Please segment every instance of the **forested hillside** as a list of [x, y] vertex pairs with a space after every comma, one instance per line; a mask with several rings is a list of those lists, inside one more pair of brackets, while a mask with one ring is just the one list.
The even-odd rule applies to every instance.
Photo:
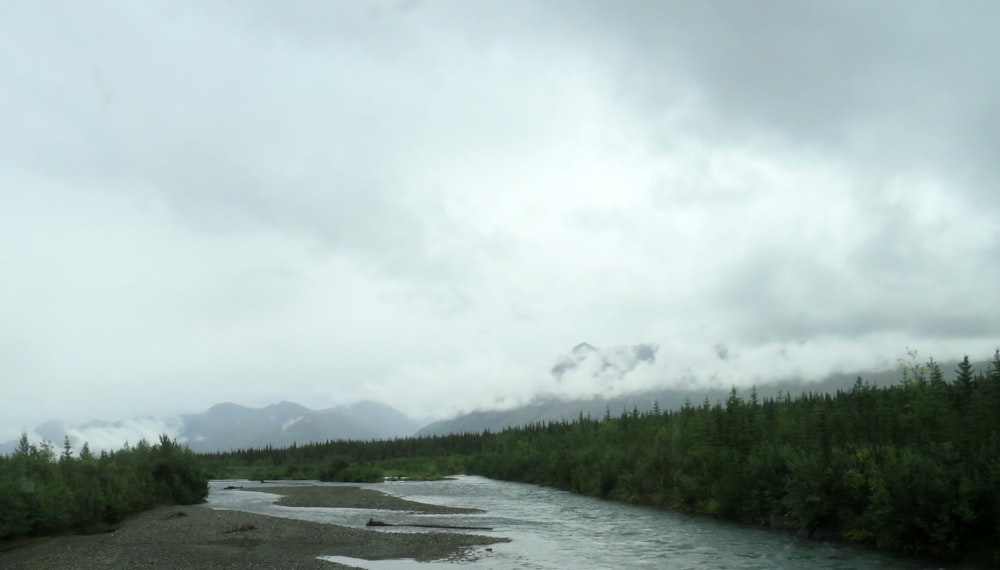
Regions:
[[0, 456], [0, 539], [28, 535], [52, 534], [69, 530], [93, 530], [121, 521], [126, 516], [158, 505], [175, 504], [191, 504], [203, 501], [208, 492], [208, 481], [195, 454], [165, 436], [152, 445], [143, 440], [136, 445], [114, 452], [103, 452], [97, 457], [84, 445], [78, 457], [74, 457], [68, 439], [58, 459], [50, 443], [45, 441], [39, 446], [28, 443], [27, 436], [22, 434], [19, 447], [12, 455]]
[[571, 424], [539, 425], [507, 432], [488, 440], [474, 466], [475, 472], [492, 477], [545, 484], [577, 492], [663, 506], [761, 524], [778, 524], [810, 535], [817, 530], [894, 549], [960, 558], [988, 550], [994, 563], [1000, 560], [1000, 414], [1000, 353], [986, 373], [974, 374], [966, 360], [953, 383], [945, 383], [935, 362], [907, 367], [902, 384], [878, 389], [858, 380], [853, 389], [832, 395], [814, 395], [759, 400], [753, 392], [745, 398], [733, 391], [725, 402], [686, 407], [677, 412], [624, 415], [599, 421], [582, 419]]
[[205, 456], [206, 466], [217, 475], [252, 471], [254, 475], [365, 479], [386, 472], [413, 471], [434, 474], [463, 471], [500, 479], [542, 484], [590, 495], [653, 505], [757, 524], [783, 527], [804, 534], [838, 535], [850, 540], [903, 551], [1000, 564], [1000, 350], [984, 371], [975, 371], [967, 358], [959, 364], [954, 380], [946, 383], [940, 366], [932, 360], [923, 365], [914, 359], [904, 366], [900, 384], [878, 388], [858, 379], [853, 388], [835, 393], [759, 398], [754, 390], [743, 396], [734, 389], [725, 401], [689, 404], [679, 410], [626, 413], [594, 419], [581, 415], [577, 420], [541, 423], [501, 431], [371, 442], [345, 441], [280, 450], [268, 448]]
[[[701, 402], [706, 398], [711, 402], [727, 398], [727, 390], [722, 387], [697, 387], [693, 385], [685, 387], [667, 387], [626, 393], [616, 396], [566, 400], [558, 398], [542, 398], [526, 405], [505, 410], [492, 410], [474, 411], [451, 418], [437, 421], [421, 428], [415, 435], [445, 435], [451, 433], [480, 432], [486, 429], [493, 431], [535, 423], [575, 419], [582, 412], [584, 416], [603, 417], [606, 408], [616, 412], [635, 409], [641, 412], [650, 412], [655, 404], [662, 410], [680, 409], [686, 401]], [[833, 373], [819, 381], [807, 382], [801, 379], [790, 379], [772, 382], [757, 386], [759, 397], [776, 396], [787, 393], [798, 394], [807, 389], [816, 393], [834, 393], [840, 389], [850, 389], [858, 374]], [[872, 385], [882, 386], [899, 382], [898, 372], [892, 370], [866, 372], [863, 378]], [[946, 365], [944, 372], [947, 380], [953, 380], [956, 362]]]

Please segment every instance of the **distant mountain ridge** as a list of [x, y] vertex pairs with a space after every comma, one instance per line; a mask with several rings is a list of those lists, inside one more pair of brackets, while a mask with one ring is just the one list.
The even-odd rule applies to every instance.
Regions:
[[[613, 418], [636, 409], [642, 413], [651, 410], [656, 406], [663, 410], [679, 410], [687, 401], [696, 407], [707, 400], [711, 404], [726, 400], [731, 389], [715, 388], [662, 388], [631, 393], [608, 398], [597, 397], [576, 399], [541, 398], [529, 404], [506, 410], [478, 410], [426, 425], [417, 432], [416, 436], [444, 435], [454, 433], [477, 433], [485, 430], [496, 431], [537, 422], [566, 420], [571, 421], [582, 415], [598, 419], [609, 413]], [[830, 393], [851, 388], [859, 376], [872, 385], [884, 386], [897, 383], [902, 379], [898, 370], [832, 374], [819, 382], [806, 382], [798, 380], [786, 380], [754, 386], [759, 398], [775, 397], [787, 392], [794, 396], [805, 392]], [[954, 380], [956, 361], [940, 363], [946, 382]], [[749, 398], [751, 387], [737, 389], [740, 397]], [[585, 352], [592, 353], [590, 344]]]
[[[503, 430], [508, 427], [546, 421], [572, 420], [582, 416], [600, 418], [609, 413], [614, 417], [633, 410], [648, 411], [657, 405], [661, 410], [678, 409], [687, 402], [697, 406], [706, 400], [713, 404], [728, 398], [729, 388], [658, 388], [608, 397], [599, 396], [571, 399], [540, 397], [526, 405], [506, 410], [478, 410], [426, 424], [413, 419], [389, 406], [371, 400], [317, 411], [286, 400], [260, 408], [252, 408], [229, 402], [214, 405], [204, 412], [164, 418], [144, 417], [109, 422], [99, 420], [71, 426], [59, 421], [50, 421], [36, 427], [33, 433], [53, 443], [57, 450], [66, 435], [77, 449], [86, 440], [93, 449], [117, 449], [127, 441], [133, 444], [143, 438], [151, 441], [164, 432], [198, 452], [227, 451], [233, 449], [268, 446], [279, 447], [341, 439], [361, 440]], [[573, 382], [588, 378], [600, 380], [596, 385], [609, 386], [636, 368], [655, 362], [658, 346], [647, 344], [600, 348], [581, 342], [557, 360], [550, 372], [560, 382]], [[756, 385], [758, 398], [773, 397], [786, 392], [797, 395], [803, 392], [832, 393], [838, 390], [849, 390], [859, 375], [874, 385], [888, 385], [901, 381], [899, 370], [834, 374], [818, 382], [787, 380]], [[953, 380], [957, 361], [939, 362], [947, 382]], [[9, 453], [16, 449], [17, 439], [0, 443], [0, 453]], [[974, 362], [975, 370], [984, 370], [988, 363]], [[750, 397], [748, 387], [738, 390], [742, 398]]]
[[[198, 452], [227, 451], [240, 448], [273, 446], [278, 447], [339, 439], [353, 439], [364, 440], [411, 436], [424, 424], [387, 405], [369, 401], [319, 410], [314, 410], [292, 402], [284, 401], [260, 408], [252, 408], [229, 402], [214, 405], [204, 412], [164, 418], [143, 417], [112, 421], [95, 420], [75, 426], [58, 420], [46, 422], [36, 427], [32, 433], [60, 448], [65, 437], [69, 437], [73, 446], [78, 448], [87, 441], [92, 449], [117, 449], [127, 442], [134, 444], [141, 439], [152, 441], [164, 432]], [[16, 439], [0, 443], [0, 454], [13, 452], [19, 443]]]
[[301, 444], [338, 439], [380, 439], [413, 435], [421, 424], [388, 405], [367, 401], [321, 410], [313, 410], [292, 402], [283, 401], [261, 408], [251, 408], [228, 402], [212, 406], [206, 413], [182, 415], [183, 423], [179, 438], [195, 451], [211, 451], [263, 446], [286, 447], [294, 443]]

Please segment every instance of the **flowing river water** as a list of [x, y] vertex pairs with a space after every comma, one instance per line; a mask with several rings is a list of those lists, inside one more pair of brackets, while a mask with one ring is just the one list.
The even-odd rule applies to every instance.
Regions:
[[[232, 482], [212, 481], [207, 506], [362, 528], [371, 517], [392, 524], [441, 524], [455, 526], [490, 527], [493, 531], [463, 531], [509, 538], [512, 542], [497, 544], [477, 552], [479, 559], [463, 562], [372, 561], [332, 556], [330, 560], [370, 570], [409, 568], [436, 570], [441, 568], [498, 569], [608, 569], [631, 568], [670, 569], [876, 569], [927, 570], [948, 567], [853, 545], [796, 538], [787, 533], [739, 525], [652, 508], [590, 498], [538, 486], [498, 481], [472, 476], [460, 476], [450, 480], [426, 482], [389, 482], [355, 486], [368, 487], [411, 500], [447, 506], [480, 508], [486, 512], [477, 514], [429, 515], [380, 510], [287, 507], [274, 505], [277, 495], [252, 491], [261, 483], [240, 481], [244, 492], [218, 492]], [[372, 527], [376, 532], [428, 532], [414, 527]], [[300, 482], [291, 484], [322, 484]]]

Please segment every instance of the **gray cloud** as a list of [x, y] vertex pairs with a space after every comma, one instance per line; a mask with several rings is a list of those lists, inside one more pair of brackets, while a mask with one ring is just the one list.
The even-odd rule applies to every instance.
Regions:
[[[657, 74], [628, 71], [622, 77], [624, 93], [637, 93], [647, 109], [663, 112], [676, 102], [674, 84], [686, 82], [716, 112], [723, 129], [766, 131], [776, 129], [800, 143], [820, 143], [849, 148], [868, 143], [878, 146], [891, 140], [893, 148], [880, 148], [879, 159], [890, 159], [902, 147], [910, 146], [911, 159], [930, 159], [936, 154], [974, 156], [985, 150], [976, 139], [963, 141], [964, 132], [982, 132], [983, 123], [991, 121], [1000, 83], [989, 71], [997, 61], [991, 23], [999, 8], [991, 2], [969, 2], [943, 13], [933, 2], [836, 3], [776, 1], [736, 6], [726, 2], [679, 3], [641, 2], [625, 7], [610, 2], [588, 11], [584, 26], [598, 28], [597, 20], [612, 24], [620, 57], [642, 71], [662, 70]], [[854, 148], [867, 153], [873, 147]]]
[[[907, 345], [942, 359], [996, 346], [1000, 230], [996, 225], [998, 87], [994, 3], [848, 2], [681, 3], [388, 1], [363, 3], [178, 2], [137, 4], [52, 2], [3, 7], [0, 19], [0, 222], [7, 236], [0, 243], [0, 377], [4, 377], [3, 433], [58, 417], [75, 425], [90, 419], [190, 412], [227, 400], [258, 406], [285, 399], [317, 408], [374, 397], [422, 416], [527, 400], [536, 394], [576, 395], [687, 381], [743, 382], [893, 363]], [[604, 347], [649, 347], [565, 367], [553, 377], [552, 360], [582, 337]], [[641, 361], [623, 376], [600, 373]]]
[[717, 355], [720, 360], [728, 360], [730, 357], [729, 349], [725, 344], [721, 343], [717, 343], [714, 347]]

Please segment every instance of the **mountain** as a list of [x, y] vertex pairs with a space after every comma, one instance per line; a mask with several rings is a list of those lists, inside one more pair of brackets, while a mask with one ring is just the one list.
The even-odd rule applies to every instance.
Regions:
[[619, 346], [601, 349], [585, 342], [577, 345], [567, 354], [560, 357], [549, 372], [561, 383], [567, 375], [581, 374], [586, 377], [595, 378], [601, 378], [611, 381], [617, 381], [640, 365], [646, 363], [651, 364], [655, 362], [658, 346], [649, 344], [642, 344], [627, 346]]
[[7, 455], [11, 454], [16, 450], [18, 446], [19, 440], [8, 440], [10, 441], [0, 442], [0, 455]]
[[313, 410], [291, 402], [282, 401], [262, 408], [250, 408], [231, 403], [216, 404], [204, 413], [182, 416], [183, 426], [178, 437], [194, 451], [210, 451], [263, 446], [285, 447], [295, 443], [301, 444], [338, 439], [382, 439], [412, 435], [421, 425], [390, 406], [368, 401], [321, 410]]
[[[434, 422], [420, 429], [416, 436], [443, 435], [452, 433], [481, 432], [485, 430], [500, 431], [508, 427], [519, 426], [536, 422], [573, 420], [582, 415], [601, 419], [607, 412], [616, 417], [636, 409], [643, 412], [653, 409], [654, 405], [663, 410], [679, 409], [687, 402], [697, 406], [707, 400], [711, 404], [726, 400], [731, 390], [719, 388], [685, 389], [663, 388], [632, 393], [610, 398], [561, 399], [553, 398], [539, 399], [527, 405], [507, 410], [474, 411], [449, 419]], [[860, 375], [869, 384], [884, 386], [898, 382], [901, 378], [897, 370], [844, 374], [832, 374], [818, 382], [804, 382], [800, 380], [787, 380], [755, 386], [759, 398], [776, 397], [786, 393], [797, 395], [804, 392], [823, 393], [834, 393], [838, 390], [849, 390]], [[957, 362], [941, 363], [946, 381], [952, 381]], [[752, 389], [745, 388], [737, 390], [741, 397], [748, 398]], [[598, 351], [586, 349], [588, 356]]]
[[[321, 410], [313, 410], [292, 402], [284, 401], [261, 408], [251, 408], [232, 403], [216, 404], [203, 413], [161, 418], [142, 417], [113, 421], [94, 420], [77, 426], [58, 421], [50, 421], [36, 427], [28, 436], [36, 445], [38, 438], [52, 442], [58, 454], [65, 437], [69, 437], [74, 448], [79, 449], [86, 441], [92, 450], [113, 450], [121, 447], [127, 442], [134, 444], [142, 439], [152, 442], [165, 433], [198, 452], [225, 451], [237, 448], [273, 446], [278, 447], [337, 439], [382, 439], [412, 435], [423, 423], [412, 419], [390, 406], [368, 401]], [[18, 446], [18, 438], [0, 443], [0, 454], [11, 454]]]

